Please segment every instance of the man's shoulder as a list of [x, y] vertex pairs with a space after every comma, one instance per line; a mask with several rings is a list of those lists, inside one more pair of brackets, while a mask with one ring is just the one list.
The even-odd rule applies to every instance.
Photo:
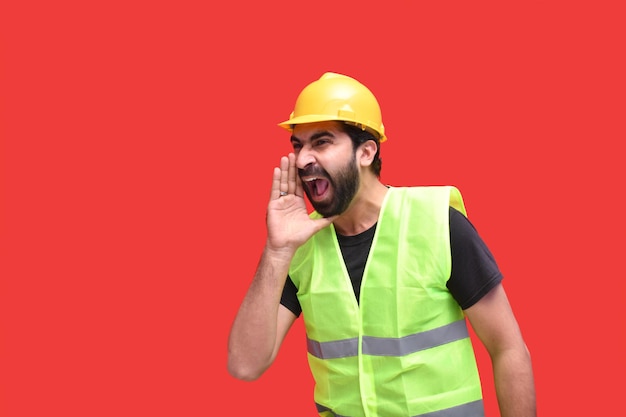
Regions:
[[[391, 196], [402, 199], [403, 198], [422, 200], [440, 200], [450, 202], [454, 199], [460, 199], [460, 194], [457, 188], [451, 185], [419, 185], [417, 186], [406, 186], [394, 187], [396, 186], [389, 187], [391, 192]], [[457, 204], [451, 204], [454, 206]]]

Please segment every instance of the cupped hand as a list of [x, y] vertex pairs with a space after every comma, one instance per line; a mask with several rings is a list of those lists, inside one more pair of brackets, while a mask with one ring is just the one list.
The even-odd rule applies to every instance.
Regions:
[[301, 181], [297, 173], [295, 154], [291, 153], [287, 156], [283, 156], [280, 161], [280, 167], [274, 168], [270, 199], [267, 210], [266, 224], [267, 222], [268, 239], [267, 244], [269, 248], [278, 251], [284, 251], [293, 252], [317, 232], [331, 223], [335, 217], [316, 219], [311, 219], [307, 210]]

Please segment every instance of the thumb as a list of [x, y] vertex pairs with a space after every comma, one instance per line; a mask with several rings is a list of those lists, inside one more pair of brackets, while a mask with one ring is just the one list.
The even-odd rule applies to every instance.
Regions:
[[320, 218], [315, 220], [315, 232], [317, 232], [326, 227], [330, 225], [338, 216], [339, 215], [335, 215], [335, 216]]

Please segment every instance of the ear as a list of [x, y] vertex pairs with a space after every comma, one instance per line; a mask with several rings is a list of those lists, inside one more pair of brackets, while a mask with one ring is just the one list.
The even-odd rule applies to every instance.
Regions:
[[368, 140], [360, 145], [359, 148], [360, 152], [359, 157], [359, 161], [362, 166], [369, 166], [371, 165], [376, 154], [378, 149], [376, 142], [373, 140]]

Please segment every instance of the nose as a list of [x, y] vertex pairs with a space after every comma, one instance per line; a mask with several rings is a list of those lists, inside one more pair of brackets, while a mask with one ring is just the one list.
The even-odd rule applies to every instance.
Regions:
[[300, 149], [296, 154], [296, 167], [299, 169], [303, 169], [309, 165], [315, 162], [314, 156], [310, 150], [305, 146]]

